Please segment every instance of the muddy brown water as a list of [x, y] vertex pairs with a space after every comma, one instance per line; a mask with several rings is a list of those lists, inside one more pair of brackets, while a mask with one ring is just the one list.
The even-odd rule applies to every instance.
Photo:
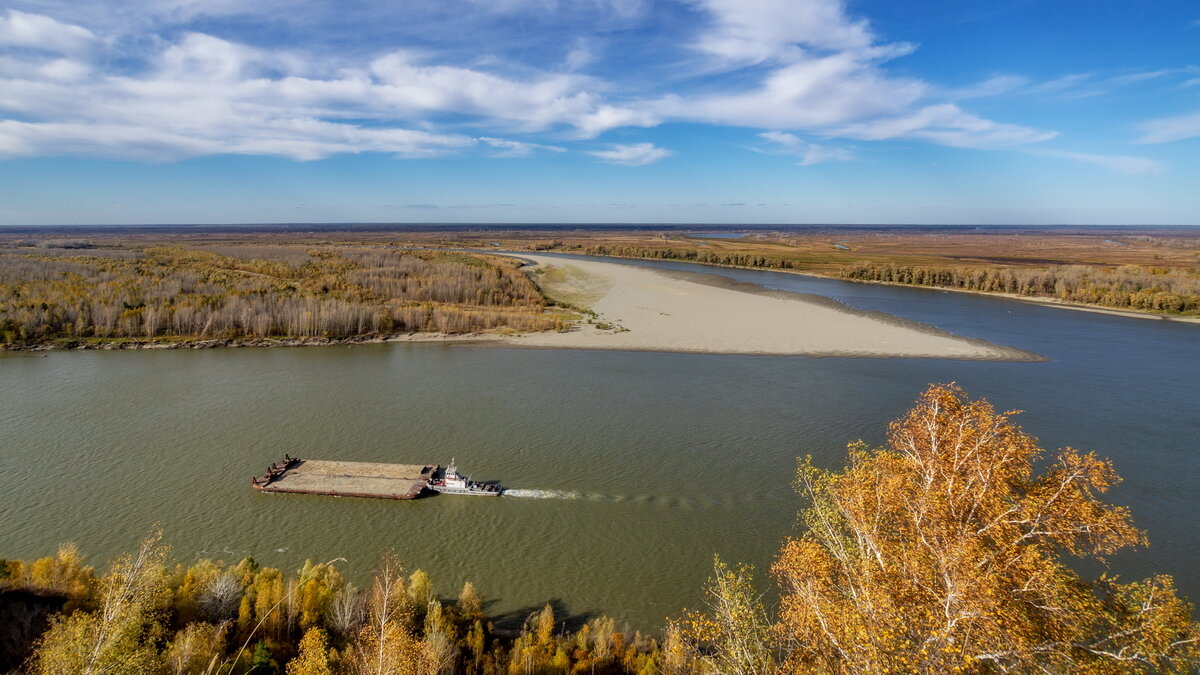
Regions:
[[[685, 606], [696, 607], [713, 554], [765, 568], [794, 526], [800, 503], [790, 486], [796, 456], [812, 453], [823, 466], [840, 466], [848, 440], [882, 441], [887, 422], [904, 412], [927, 383], [953, 381], [1002, 409], [1025, 409], [1019, 421], [1051, 448], [1070, 444], [1112, 458], [1125, 481], [1110, 496], [1131, 509], [1153, 546], [1115, 557], [1113, 567], [1127, 579], [1159, 572], [1174, 574], [1184, 594], [1200, 599], [1200, 528], [1194, 527], [1200, 504], [1200, 326], [1075, 312], [996, 298], [830, 281], [785, 274], [654, 263], [658, 268], [715, 273], [774, 289], [815, 294], [1048, 356], [1044, 363], [739, 356], [539, 350], [429, 344], [0, 355], [0, 557], [27, 558], [50, 554], [59, 542], [75, 541], [96, 565], [131, 547], [155, 523], [161, 523], [178, 559], [255, 557], [261, 563], [295, 570], [307, 559], [347, 558], [340, 568], [361, 584], [384, 547], [394, 548], [410, 567], [427, 569], [445, 595], [472, 579], [497, 614], [517, 617], [549, 601], [574, 617], [606, 612], [633, 628], [653, 628]], [[453, 457], [474, 478], [500, 480], [523, 495], [489, 499], [442, 496], [411, 502], [261, 494], [250, 488], [250, 477], [284, 453], [307, 458], [445, 464]]]

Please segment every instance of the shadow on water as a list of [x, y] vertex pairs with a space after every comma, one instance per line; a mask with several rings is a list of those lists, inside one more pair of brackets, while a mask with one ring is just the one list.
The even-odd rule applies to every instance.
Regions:
[[576, 632], [594, 618], [598, 618], [601, 614], [594, 612], [573, 612], [569, 611], [565, 602], [560, 598], [553, 598], [539, 604], [531, 604], [526, 606], [497, 613], [492, 615], [490, 609], [496, 601], [484, 601], [485, 611], [491, 617], [497, 633], [506, 634], [514, 636], [518, 634], [527, 621], [546, 606], [550, 606], [554, 614], [556, 631]]

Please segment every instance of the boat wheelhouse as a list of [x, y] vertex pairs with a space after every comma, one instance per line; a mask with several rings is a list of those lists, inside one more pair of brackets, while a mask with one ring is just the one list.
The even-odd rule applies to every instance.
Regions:
[[455, 461], [453, 458], [450, 464], [443, 470], [438, 471], [429, 482], [428, 486], [430, 490], [445, 494], [473, 495], [478, 496], [499, 496], [504, 490], [496, 481], [474, 481], [459, 472]]

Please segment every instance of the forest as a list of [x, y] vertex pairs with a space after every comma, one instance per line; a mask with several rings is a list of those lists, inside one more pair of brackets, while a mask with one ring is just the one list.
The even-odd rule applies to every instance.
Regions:
[[1114, 265], [1087, 264], [1003, 266], [998, 265], [954, 266], [917, 265], [900, 262], [859, 262], [838, 265], [831, 270], [813, 268], [810, 262], [824, 265], [827, 261], [802, 253], [741, 251], [700, 247], [690, 248], [594, 244], [582, 249], [589, 255], [671, 260], [735, 267], [805, 271], [853, 280], [948, 288], [1056, 299], [1065, 302], [1173, 314], [1200, 315], [1200, 274], [1197, 270], [1132, 264]]
[[792, 269], [798, 266], [792, 259], [777, 255], [723, 251], [698, 248], [650, 247], [597, 244], [584, 247], [583, 252], [588, 255], [670, 260], [675, 260], [725, 266], [772, 269]]
[[1171, 313], [1200, 313], [1200, 276], [1181, 270], [1135, 266], [1106, 267], [1077, 265], [1041, 268], [1007, 268], [985, 269], [963, 268], [935, 268], [905, 265], [856, 264], [843, 269], [842, 276], [852, 280], [874, 281], [1051, 298], [1069, 302], [1124, 309], [1148, 310]]
[[1124, 583], [1107, 573], [1085, 578], [1071, 562], [1082, 559], [1101, 565], [1115, 551], [1148, 543], [1127, 509], [1103, 501], [1103, 495], [1120, 480], [1109, 461], [1070, 448], [1048, 454], [1006, 414], [950, 385], [930, 385], [911, 410], [889, 425], [886, 444], [876, 449], [852, 442], [843, 469], [825, 470], [802, 458], [794, 484], [804, 503], [801, 534], [785, 539], [770, 571], [778, 589], [778, 603], [766, 603], [749, 567], [716, 560], [696, 610], [682, 612], [654, 636], [619, 628], [607, 617], [587, 617], [568, 626], [550, 606], [531, 612], [518, 627], [498, 628], [480, 594], [469, 582], [453, 597], [441, 594], [425, 571], [406, 572], [393, 554], [383, 553], [370, 582], [360, 589], [340, 576], [337, 560], [306, 564], [292, 575], [252, 561], [174, 563], [159, 531], [153, 532], [134, 550], [97, 572], [71, 544], [42, 559], [0, 561], [0, 669], [41, 675], [86, 673], [355, 675], [530, 674], [610, 674], [941, 673], [956, 672], [1189, 673], [1200, 665], [1200, 626], [1168, 575]]
[[513, 258], [381, 246], [161, 245], [94, 247], [82, 241], [64, 241], [32, 247], [21, 241], [0, 250], [0, 345], [11, 348], [50, 344], [71, 346], [128, 341], [170, 341], [290, 338], [331, 339], [367, 336], [383, 337], [420, 332], [459, 334], [493, 330], [522, 332], [561, 329], [562, 321], [544, 312], [546, 301]]

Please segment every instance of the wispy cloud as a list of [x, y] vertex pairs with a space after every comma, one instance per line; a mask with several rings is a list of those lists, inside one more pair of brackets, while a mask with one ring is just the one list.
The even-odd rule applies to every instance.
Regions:
[[1065, 99], [1079, 99], [1107, 95], [1128, 87], [1133, 87], [1163, 80], [1166, 86], [1173, 86], [1179, 79], [1200, 73], [1200, 67], [1190, 65], [1181, 67], [1111, 73], [1075, 73], [1027, 86], [1016, 91], [1031, 94], [1053, 94]]
[[641, 166], [653, 163], [672, 155], [673, 151], [664, 148], [658, 147], [651, 143], [640, 143], [624, 145], [613, 145], [608, 150], [590, 151], [586, 153], [609, 163], [629, 166]]
[[1148, 144], [1162, 143], [1181, 140], [1200, 136], [1200, 111], [1178, 116], [1150, 120], [1139, 125], [1142, 135], [1138, 140], [1139, 143]]
[[[680, 94], [664, 97], [649, 108], [660, 118], [813, 133], [861, 139], [916, 138], [951, 146], [992, 147], [1005, 144], [1018, 145], [1051, 137], [1053, 133], [1017, 125], [991, 122], [952, 106], [954, 120], [945, 105], [929, 104], [928, 99], [937, 94], [936, 88], [918, 78], [890, 75], [884, 65], [917, 49], [912, 43], [880, 41], [866, 20], [850, 17], [842, 0], [698, 0], [697, 4], [709, 12], [711, 22], [692, 46], [729, 69], [757, 66], [746, 74], [756, 79], [758, 84], [705, 95]], [[1013, 80], [997, 80], [987, 85], [994, 89], [1013, 86]], [[903, 127], [903, 133], [887, 131]]]
[[946, 92], [947, 99], [960, 100], [997, 96], [1019, 90], [1027, 86], [1031, 80], [1022, 76], [1008, 74], [1006, 75], [996, 75], [976, 84], [965, 87], [950, 90]]
[[486, 137], [477, 139], [490, 147], [497, 149], [490, 155], [494, 157], [526, 157], [537, 151], [544, 151], [558, 153], [566, 152], [565, 148], [557, 146], [533, 143], [520, 142], [506, 139]]
[[800, 166], [809, 166], [818, 164], [828, 161], [850, 161], [853, 157], [853, 153], [848, 148], [832, 147], [811, 143], [792, 134], [775, 131], [758, 134], [760, 137], [773, 143], [765, 152], [776, 154], [786, 154], [800, 157]]
[[1103, 155], [1078, 152], [1043, 149], [1027, 149], [1027, 153], [1042, 156], [1066, 159], [1101, 166], [1105, 168], [1129, 175], [1150, 175], [1162, 173], [1165, 169], [1165, 165], [1158, 161], [1142, 157], [1118, 155]]
[[[345, 21], [326, 5], [305, 0], [135, 0], [83, 3], [43, 0], [36, 5], [55, 17], [10, 10], [0, 18], [0, 114], [9, 118], [0, 129], [0, 156], [82, 154], [164, 160], [216, 153], [271, 154], [303, 160], [356, 152], [387, 152], [410, 158], [473, 150], [501, 158], [565, 150], [561, 142], [594, 139], [614, 129], [686, 122], [736, 126], [859, 140], [915, 139], [956, 147], [1013, 147], [1050, 138], [1055, 132], [984, 118], [947, 101], [999, 95], [1024, 84], [1017, 75], [1002, 75], [950, 93], [919, 78], [889, 73], [888, 63], [915, 50], [914, 44], [881, 40], [865, 19], [850, 15], [843, 0], [690, 0], [680, 8], [684, 29], [663, 32], [665, 62], [688, 64], [666, 85], [623, 88], [622, 73], [597, 61], [605, 49], [581, 27], [594, 24], [630, 26], [652, 15], [645, 0], [602, 0], [577, 5], [539, 0], [471, 1], [478, 11], [465, 16], [433, 4], [408, 7], [413, 21], [391, 21], [399, 10], [390, 6], [353, 6], [344, 12], [372, 30], [392, 31], [341, 52], [323, 47], [324, 25]], [[511, 61], [503, 54], [442, 51], [417, 38], [422, 26], [435, 36], [489, 32], [453, 29], [496, 16], [521, 15], [578, 31], [569, 51], [531, 65]], [[255, 45], [253, 32], [235, 30], [249, 16], [278, 21], [314, 39]], [[799, 155], [803, 164], [842, 158], [844, 150], [814, 144]], [[197, 25], [224, 26], [242, 39], [195, 31]]]
[[843, 0], [700, 0], [699, 4], [712, 15], [713, 22], [695, 41], [694, 48], [735, 65], [755, 64], [769, 61], [794, 62], [806, 59], [809, 55], [805, 48], [832, 51], [855, 51], [871, 48], [876, 40], [865, 20], [852, 20], [845, 14]]
[[1030, 87], [1028, 90], [1034, 93], [1050, 93], [1066, 91], [1075, 89], [1082, 85], [1090, 82], [1095, 77], [1093, 73], [1072, 73], [1049, 80], [1044, 81]]
[[4, 17], [0, 17], [0, 47], [13, 46], [64, 54], [72, 54], [88, 50], [96, 44], [97, 38], [91, 31], [85, 28], [60, 22], [48, 16], [26, 13], [11, 8]]
[[[536, 74], [524, 79], [507, 78], [467, 68], [424, 64], [411, 54], [396, 51], [375, 59], [364, 67], [343, 69], [332, 76], [321, 76], [319, 64], [304, 55], [259, 49], [198, 33], [186, 33], [151, 55], [144, 70], [136, 75], [92, 74], [93, 66], [84, 59], [56, 54], [28, 54], [0, 57], [1, 108], [24, 118], [0, 121], [0, 156], [88, 154], [167, 161], [205, 154], [274, 154], [301, 160], [319, 159], [333, 154], [373, 151], [416, 157], [471, 147], [476, 141], [460, 134], [431, 131], [424, 123], [425, 116], [446, 113], [473, 115], [514, 132], [538, 131], [565, 125], [587, 138], [611, 127], [650, 123], [648, 116], [610, 106], [586, 90], [589, 80], [571, 75]], [[11, 43], [37, 39], [59, 52], [78, 51], [78, 45], [93, 38], [90, 32], [54, 20], [35, 21], [11, 11], [4, 25], [4, 38]], [[536, 150], [559, 151], [556, 146], [488, 137], [478, 140], [501, 156], [520, 156]], [[370, 124], [351, 122], [351, 118], [372, 120]]]
[[845, 125], [838, 131], [838, 135], [863, 140], [906, 139], [922, 139], [953, 147], [984, 148], [991, 149], [1017, 146], [1045, 141], [1055, 137], [1058, 133], [1051, 131], [1042, 131], [1023, 126], [999, 123], [969, 113], [954, 104], [939, 104], [926, 107], [906, 115]]

